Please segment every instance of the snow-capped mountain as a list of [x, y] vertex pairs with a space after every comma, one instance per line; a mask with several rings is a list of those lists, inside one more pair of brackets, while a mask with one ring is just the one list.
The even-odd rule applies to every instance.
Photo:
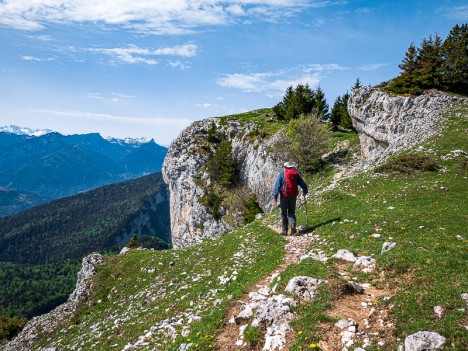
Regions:
[[152, 138], [145, 137], [137, 138], [131, 138], [129, 137], [122, 139], [111, 137], [106, 137], [106, 140], [111, 143], [122, 145], [127, 144], [125, 145], [130, 145], [139, 146], [142, 144], [146, 144], [152, 140]]
[[38, 137], [49, 133], [52, 133], [53, 131], [49, 129], [33, 129], [26, 127], [22, 127], [14, 125], [9, 125], [11, 126], [0, 126], [0, 132], [6, 132], [15, 134], [20, 135], [25, 135]]

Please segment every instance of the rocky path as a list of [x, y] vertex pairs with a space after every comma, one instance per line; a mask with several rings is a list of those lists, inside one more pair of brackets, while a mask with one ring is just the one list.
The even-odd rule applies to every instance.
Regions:
[[[326, 263], [329, 259], [319, 248], [323, 241], [314, 232], [302, 235], [285, 237], [287, 242], [285, 246], [283, 262], [269, 275], [250, 288], [245, 294], [230, 307], [226, 315], [223, 328], [216, 340], [216, 345], [219, 350], [286, 350], [294, 341], [295, 336], [288, 323], [295, 317], [289, 310], [289, 306], [296, 306], [296, 301], [281, 294], [276, 294], [276, 286], [271, 287], [272, 282], [290, 265], [300, 262], [301, 257], [308, 256]], [[340, 320], [334, 325], [326, 324], [320, 325], [324, 330], [320, 343], [320, 347], [323, 351], [348, 350], [356, 350], [353, 346], [358, 343], [365, 347], [374, 343], [383, 348], [388, 341], [393, 341], [392, 330], [394, 326], [388, 318], [388, 314], [391, 307], [386, 303], [390, 298], [391, 292], [387, 290], [378, 282], [356, 284], [352, 265], [344, 259], [336, 259], [339, 274], [344, 281], [348, 282], [344, 287], [340, 297], [326, 314]], [[262, 335], [258, 337], [260, 342], [251, 344], [243, 334], [249, 324], [258, 327]], [[278, 232], [279, 228], [269, 227]]]
[[[216, 344], [219, 350], [233, 351], [234, 350], [261, 350], [263, 345], [258, 344], [253, 348], [249, 347], [243, 335], [242, 336], [246, 324], [243, 323], [243, 319], [241, 314], [243, 307], [261, 300], [266, 300], [274, 295], [275, 291], [275, 287], [269, 288], [274, 279], [290, 265], [299, 262], [301, 256], [304, 255], [308, 247], [313, 243], [315, 236], [311, 233], [300, 236], [289, 236], [285, 237], [287, 242], [285, 246], [283, 262], [276, 268], [274, 272], [264, 278], [255, 285], [230, 307], [227, 313], [224, 327], [217, 337]], [[280, 232], [280, 228], [270, 226], [271, 229]], [[292, 339], [291, 334], [288, 339]], [[235, 318], [240, 316], [242, 318]]]

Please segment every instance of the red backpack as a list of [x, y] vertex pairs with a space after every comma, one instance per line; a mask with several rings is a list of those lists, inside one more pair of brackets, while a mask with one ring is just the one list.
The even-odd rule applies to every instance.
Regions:
[[296, 170], [291, 168], [285, 168], [284, 173], [285, 184], [284, 189], [281, 189], [281, 194], [287, 198], [291, 198], [297, 196], [298, 194], [298, 174]]

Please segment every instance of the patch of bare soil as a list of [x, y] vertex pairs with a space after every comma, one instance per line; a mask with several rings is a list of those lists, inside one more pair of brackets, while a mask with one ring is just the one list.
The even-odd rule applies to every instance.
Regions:
[[[374, 343], [382, 347], [394, 345], [396, 341], [394, 339], [392, 331], [394, 327], [388, 317], [389, 311], [388, 304], [384, 303], [392, 294], [387, 288], [379, 288], [362, 282], [361, 286], [366, 289], [361, 294], [344, 291], [340, 298], [335, 301], [333, 307], [327, 311], [327, 315], [345, 321], [344, 325], [349, 324], [348, 326], [342, 327], [325, 323], [320, 326], [324, 333], [320, 342], [320, 346], [323, 351], [332, 351], [341, 350], [346, 347], [359, 343], [367, 345]], [[340, 265], [341, 271], [343, 271], [344, 265]]]

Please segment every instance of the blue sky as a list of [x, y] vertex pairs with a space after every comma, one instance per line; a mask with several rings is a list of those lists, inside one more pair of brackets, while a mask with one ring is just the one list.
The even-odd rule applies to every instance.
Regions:
[[14, 124], [34, 128], [49, 128], [66, 134], [100, 132], [103, 136], [126, 137], [152, 137], [160, 144], [167, 145], [192, 121], [212, 116], [226, 115], [276, 105], [289, 85], [308, 83], [313, 88], [321, 86], [331, 107], [335, 98], [350, 88], [358, 76], [365, 85], [379, 83], [398, 75], [398, 65], [411, 42], [419, 44], [422, 39], [437, 32], [443, 39], [456, 23], [460, 24], [468, 22], [468, 5], [466, 1], [377, 1], [239, 0], [222, 1], [204, 0], [0, 0], [0, 125]]

